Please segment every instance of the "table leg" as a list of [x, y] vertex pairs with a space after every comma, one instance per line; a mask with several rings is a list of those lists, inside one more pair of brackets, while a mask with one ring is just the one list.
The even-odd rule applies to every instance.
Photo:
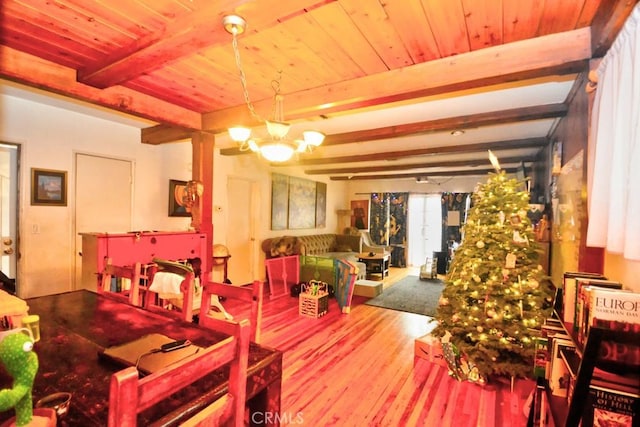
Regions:
[[282, 419], [287, 421], [289, 414], [281, 414], [281, 380], [277, 380], [268, 385], [247, 402], [249, 409], [249, 425], [253, 427], [256, 426], [279, 426]]

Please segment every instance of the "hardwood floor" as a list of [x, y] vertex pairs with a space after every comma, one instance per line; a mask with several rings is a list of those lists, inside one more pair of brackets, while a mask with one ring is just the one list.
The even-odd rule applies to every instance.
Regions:
[[[522, 405], [535, 384], [529, 380], [517, 380], [512, 393], [508, 383], [497, 382], [482, 386], [466, 382], [459, 382], [449, 376], [446, 368], [434, 365], [420, 358], [414, 359], [414, 339], [427, 333], [430, 328], [429, 317], [365, 305], [366, 298], [354, 297], [350, 314], [341, 314], [334, 298], [330, 301], [328, 314], [316, 320], [298, 315], [298, 299], [287, 296], [272, 300], [265, 296], [261, 344], [280, 349], [284, 352], [281, 416], [284, 420], [283, 425], [291, 423], [313, 426], [474, 426], [483, 427], [526, 426]], [[385, 288], [408, 273], [408, 269], [391, 268], [389, 277], [385, 279]]]

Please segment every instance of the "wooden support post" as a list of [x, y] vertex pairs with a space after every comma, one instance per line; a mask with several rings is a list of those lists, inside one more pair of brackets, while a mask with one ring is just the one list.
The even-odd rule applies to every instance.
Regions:
[[215, 138], [213, 134], [202, 132], [196, 132], [192, 134], [192, 179], [197, 180], [203, 183], [203, 193], [199, 200], [198, 206], [194, 206], [192, 225], [197, 231], [206, 235], [206, 254], [203, 254], [202, 265], [202, 271], [210, 271], [211, 267], [213, 251], [212, 197], [213, 177], [213, 152], [215, 144]]

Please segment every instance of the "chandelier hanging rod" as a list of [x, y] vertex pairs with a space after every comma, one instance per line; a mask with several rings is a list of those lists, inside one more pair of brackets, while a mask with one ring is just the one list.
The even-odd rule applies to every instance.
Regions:
[[264, 121], [256, 111], [250, 99], [246, 80], [246, 76], [243, 68], [240, 56], [237, 36], [244, 33], [246, 30], [247, 24], [245, 19], [237, 15], [228, 15], [223, 18], [223, 25], [226, 31], [232, 35], [232, 43], [235, 60], [243, 92], [245, 102], [252, 116], [260, 122]]

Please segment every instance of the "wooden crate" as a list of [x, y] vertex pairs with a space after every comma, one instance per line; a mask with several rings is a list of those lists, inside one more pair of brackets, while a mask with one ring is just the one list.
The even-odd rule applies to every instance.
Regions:
[[328, 312], [328, 292], [321, 292], [313, 296], [311, 293], [301, 293], [299, 296], [299, 314], [307, 317], [318, 318], [324, 315]]

